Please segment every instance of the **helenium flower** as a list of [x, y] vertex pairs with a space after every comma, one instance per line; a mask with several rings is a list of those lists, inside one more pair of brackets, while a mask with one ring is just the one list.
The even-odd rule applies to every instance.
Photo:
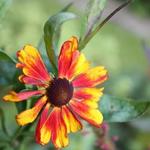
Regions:
[[20, 102], [28, 99], [34, 96], [39, 96], [39, 98], [33, 107], [33, 108], [26, 110], [22, 112], [16, 116], [17, 123], [22, 126], [33, 122], [37, 117], [40, 113], [40, 118], [36, 130], [36, 142], [42, 145], [48, 144], [50, 139], [57, 149], [59, 148], [67, 146], [69, 141], [68, 137], [68, 133], [72, 132], [76, 132], [82, 128], [81, 118], [86, 121], [95, 126], [99, 128], [102, 123], [103, 119], [102, 113], [98, 109], [98, 101], [102, 95], [103, 89], [94, 87], [104, 82], [108, 78], [107, 73], [103, 66], [91, 68], [89, 63], [86, 59], [83, 53], [78, 51], [78, 41], [76, 37], [72, 37], [62, 45], [60, 53], [58, 59], [58, 76], [52, 76], [48, 71], [42, 59], [38, 50], [30, 45], [27, 45], [22, 49], [17, 52], [18, 62], [15, 67], [22, 69], [22, 75], [18, 76], [21, 83], [37, 86], [37, 90], [28, 90], [17, 93], [13, 91], [3, 97], [4, 101]]

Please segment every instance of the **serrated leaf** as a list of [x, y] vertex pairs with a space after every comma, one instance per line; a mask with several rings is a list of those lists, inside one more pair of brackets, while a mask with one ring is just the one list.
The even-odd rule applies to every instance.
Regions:
[[76, 15], [72, 13], [68, 12], [62, 12], [60, 13], [59, 13], [53, 16], [51, 16], [45, 24], [44, 29], [44, 39], [47, 53], [51, 63], [55, 69], [56, 71], [57, 69], [57, 65], [56, 56], [57, 46], [60, 35], [60, 29], [62, 24], [67, 21], [71, 19], [77, 18], [76, 17]]
[[144, 101], [132, 100], [125, 98], [119, 98], [112, 96], [108, 95], [104, 95], [100, 101], [100, 109], [103, 114], [104, 118], [105, 121], [112, 122], [126, 122], [134, 119], [138, 117], [144, 113], [149, 107], [150, 105], [150, 101]]

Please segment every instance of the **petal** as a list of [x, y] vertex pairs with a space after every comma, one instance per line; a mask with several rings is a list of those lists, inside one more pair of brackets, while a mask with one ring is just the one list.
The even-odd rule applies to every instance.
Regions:
[[63, 44], [61, 50], [58, 61], [58, 76], [61, 78], [65, 77], [66, 73], [68, 70], [70, 66], [71, 65], [73, 52], [77, 50], [78, 42], [76, 37], [73, 37], [71, 38]]
[[23, 75], [20, 75], [19, 77], [19, 81], [26, 84], [33, 85], [40, 86], [44, 87], [46, 84], [39, 80]]
[[45, 96], [40, 99], [38, 101], [33, 108], [26, 110], [22, 112], [16, 116], [16, 120], [19, 125], [23, 126], [29, 123], [32, 123], [37, 117], [42, 108], [45, 104], [47, 100], [47, 97]]
[[45, 91], [43, 90], [38, 90], [34, 91], [25, 91], [18, 93], [17, 93], [14, 91], [10, 91], [10, 93], [4, 96], [3, 99], [6, 101], [19, 102], [25, 100], [26, 100], [31, 97], [34, 96], [44, 94]]
[[39, 53], [37, 49], [29, 45], [26, 45], [22, 50], [18, 51], [17, 56], [19, 61], [20, 62], [16, 64], [16, 67], [24, 69], [23, 70], [24, 75], [25, 75], [31, 78], [38, 80], [42, 82], [48, 82], [50, 79], [50, 77], [46, 68]]
[[66, 107], [68, 106], [63, 106], [62, 111], [62, 117], [65, 123], [67, 129], [67, 133], [74, 132], [78, 131], [78, 130], [82, 129], [82, 125], [75, 115]]
[[[47, 120], [50, 107], [50, 103], [47, 103], [43, 111], [42, 112], [40, 119], [38, 122], [37, 128], [36, 129], [36, 133], [35, 138], [36, 136], [36, 142], [40, 144], [42, 144], [40, 138], [40, 131], [42, 127], [46, 121]], [[44, 139], [45, 137], [44, 141], [47, 141], [48, 144], [49, 140], [49, 134], [48, 137], [45, 133]]]
[[100, 97], [104, 94], [102, 93], [104, 88], [99, 88], [101, 89], [95, 88], [78, 88], [80, 89], [75, 89], [73, 97], [77, 99], [82, 99], [80, 100], [87, 99], [93, 101], [99, 101]]
[[96, 85], [103, 83], [106, 79], [107, 81], [108, 76], [107, 75], [107, 70], [104, 69], [104, 67], [99, 67], [101, 66], [97, 67], [96, 67], [89, 70], [87, 72], [80, 75], [72, 82], [74, 87], [91, 87], [98, 86]]
[[[56, 148], [59, 148], [67, 146], [69, 141], [68, 140], [66, 127], [63, 120], [62, 121], [61, 114], [61, 108], [55, 107], [51, 113], [50, 113], [49, 117], [41, 129], [41, 134], [40, 138], [42, 145], [43, 145], [47, 144], [50, 140], [51, 139], [53, 144], [54, 144]], [[46, 135], [46, 139], [45, 137]]]
[[97, 127], [101, 127], [100, 126], [103, 120], [103, 117], [100, 111], [97, 109], [91, 108], [94, 106], [90, 107], [88, 104], [84, 103], [80, 103], [82, 102], [72, 100], [71, 102], [70, 100], [70, 106], [72, 110], [76, 113], [82, 118], [91, 124]]
[[72, 80], [73, 79], [80, 74], [86, 72], [89, 68], [89, 63], [86, 59], [84, 55], [78, 51], [75, 51], [73, 54], [72, 60], [69, 70], [67, 71], [67, 75], [66, 75], [69, 80]]

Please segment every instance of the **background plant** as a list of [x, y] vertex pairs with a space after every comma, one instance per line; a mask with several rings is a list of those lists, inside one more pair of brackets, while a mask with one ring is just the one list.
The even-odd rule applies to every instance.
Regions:
[[[108, 68], [110, 76], [109, 80], [105, 85], [105, 92], [106, 94], [101, 101], [101, 109], [104, 114], [106, 122], [109, 123], [110, 130], [106, 132], [106, 135], [101, 134], [95, 134], [96, 131], [88, 127], [86, 131], [75, 136], [71, 136], [72, 139], [70, 145], [67, 149], [103, 149], [102, 145], [98, 141], [105, 137], [106, 139], [103, 144], [108, 141], [112, 144], [111, 148], [115, 148], [128, 150], [144, 150], [148, 149], [149, 139], [149, 111], [143, 117], [133, 121], [130, 120], [134, 119], [145, 112], [149, 106], [149, 88], [149, 65], [147, 60], [150, 57], [145, 57], [144, 48], [141, 43], [141, 39], [133, 34], [125, 31], [120, 27], [113, 23], [109, 23], [101, 30], [96, 35], [83, 49], [84, 53], [93, 60], [95, 64], [102, 64]], [[46, 0], [44, 3], [41, 1], [20, 1], [16, 0], [12, 1], [8, 0], [0, 0], [1, 37], [0, 46], [1, 46], [0, 57], [0, 98], [9, 90], [12, 89], [20, 90], [24, 88], [17, 80], [18, 72], [15, 67], [15, 52], [26, 43], [30, 43], [38, 46], [49, 67], [49, 60], [46, 54], [46, 50], [44, 45], [44, 41], [48, 36], [49, 41], [45, 40], [47, 44], [47, 53], [49, 53], [50, 60], [52, 65], [50, 66], [54, 73], [57, 73], [55, 61], [54, 61], [57, 56], [60, 45], [64, 40], [73, 35], [80, 37], [80, 41], [84, 40], [86, 36], [98, 26], [102, 20], [101, 17], [106, 1], [100, 1], [96, 0], [91, 2], [89, 1], [88, 9], [79, 13], [79, 10], [72, 5], [67, 6], [64, 10], [58, 1], [55, 2]], [[5, 103], [1, 101], [0, 108], [1, 123], [0, 140], [0, 149], [10, 150], [13, 149], [28, 149], [40, 149], [54, 149], [50, 144], [46, 147], [41, 147], [35, 144], [34, 141], [33, 132], [34, 126], [28, 126], [24, 128], [19, 128], [15, 121], [15, 115], [22, 110], [31, 105], [30, 103], [18, 104]], [[114, 135], [119, 137], [117, 144], [111, 139]], [[44, 32], [43, 30], [44, 22], [49, 18], [48, 22], [45, 25]], [[147, 44], [146, 54], [150, 51]], [[130, 5], [130, 7], [138, 4], [136, 2]], [[49, 52], [55, 52], [53, 55]], [[129, 101], [126, 97], [130, 97]]]

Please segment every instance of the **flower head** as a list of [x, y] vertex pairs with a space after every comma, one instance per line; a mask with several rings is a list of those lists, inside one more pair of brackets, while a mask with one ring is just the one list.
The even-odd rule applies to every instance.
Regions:
[[12, 91], [2, 98], [6, 101], [19, 102], [29, 99], [34, 96], [39, 96], [39, 98], [35, 104], [31, 109], [26, 110], [22, 112], [16, 116], [17, 123], [22, 126], [33, 122], [41, 112], [36, 131], [36, 139], [37, 143], [44, 145], [48, 143], [50, 139], [57, 149], [68, 145], [68, 133], [77, 131], [81, 129], [82, 125], [80, 120], [81, 118], [85, 120], [96, 127], [100, 127], [103, 120], [103, 117], [101, 113], [98, 109], [98, 104], [99, 99], [102, 94], [103, 88], [96, 88], [94, 87], [104, 82], [107, 78], [107, 72], [104, 67], [100, 66], [94, 68], [90, 68], [90, 65], [83, 54], [78, 51], [78, 42], [76, 38], [72, 37], [62, 45], [61, 51], [58, 58], [58, 76], [53, 77], [49, 74], [37, 49], [29, 45], [27, 45], [17, 53], [18, 61], [19, 61], [16, 65], [16, 67], [22, 69], [22, 75], [19, 76], [19, 80], [25, 84], [33, 85], [37, 87], [37, 90], [31, 91], [32, 90], [23, 91], [19, 93]]

